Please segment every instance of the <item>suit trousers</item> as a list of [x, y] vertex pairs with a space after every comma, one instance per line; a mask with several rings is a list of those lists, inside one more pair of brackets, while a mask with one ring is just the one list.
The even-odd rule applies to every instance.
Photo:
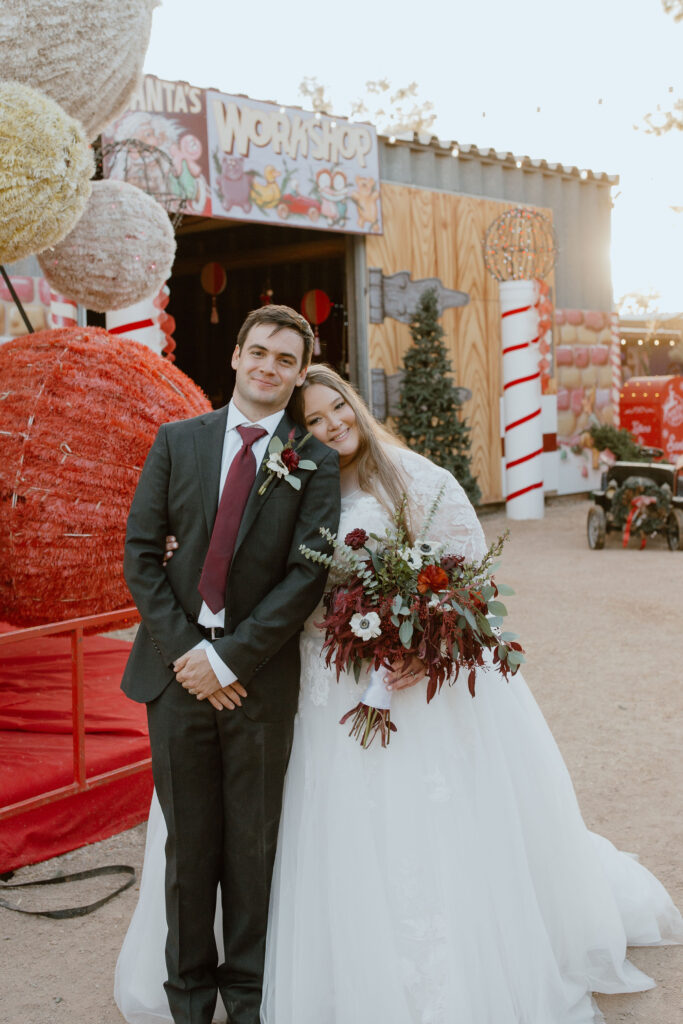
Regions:
[[[216, 711], [208, 700], [199, 701], [174, 680], [147, 708], [154, 781], [168, 830], [166, 851], [167, 979], [165, 986], [175, 1024], [211, 1024], [219, 989], [231, 1024], [259, 1024], [269, 895], [281, 808], [284, 777], [292, 743], [293, 716], [275, 723], [253, 722], [240, 709]], [[225, 962], [219, 965], [214, 930], [218, 884], [221, 888]]]

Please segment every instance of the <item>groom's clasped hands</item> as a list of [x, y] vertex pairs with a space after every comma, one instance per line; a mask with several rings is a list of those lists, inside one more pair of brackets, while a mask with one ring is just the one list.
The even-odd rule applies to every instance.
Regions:
[[187, 691], [199, 700], [208, 699], [216, 710], [227, 708], [233, 711], [236, 706], [241, 706], [241, 698], [248, 696], [245, 688], [237, 681], [222, 688], [204, 650], [195, 649], [188, 652], [176, 660], [173, 665], [177, 680]]
[[[199, 700], [207, 699], [217, 711], [226, 708], [233, 710], [237, 706], [241, 707], [241, 698], [247, 696], [247, 690], [237, 681], [225, 687], [221, 686], [204, 651], [195, 649], [188, 652], [175, 661], [173, 666], [177, 681], [191, 694]], [[164, 567], [178, 548], [177, 538], [173, 535], [168, 535], [165, 539], [165, 552], [163, 558]]]

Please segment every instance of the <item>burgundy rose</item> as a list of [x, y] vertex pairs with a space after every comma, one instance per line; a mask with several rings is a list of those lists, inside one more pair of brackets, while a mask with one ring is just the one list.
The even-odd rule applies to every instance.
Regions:
[[291, 448], [285, 447], [281, 453], [281, 458], [285, 466], [290, 472], [294, 470], [298, 467], [300, 459], [298, 453]]
[[368, 535], [364, 529], [357, 528], [347, 534], [344, 541], [345, 545], [349, 547], [353, 550], [359, 550], [364, 546], [368, 539]]

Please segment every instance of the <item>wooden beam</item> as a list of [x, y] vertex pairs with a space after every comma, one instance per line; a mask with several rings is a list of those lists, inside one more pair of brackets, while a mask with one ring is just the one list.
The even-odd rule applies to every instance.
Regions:
[[338, 237], [326, 237], [316, 240], [239, 252], [206, 252], [201, 255], [182, 257], [173, 266], [173, 276], [181, 276], [198, 273], [209, 260], [219, 262], [226, 270], [327, 258], [344, 258], [346, 249], [345, 235], [340, 233]]

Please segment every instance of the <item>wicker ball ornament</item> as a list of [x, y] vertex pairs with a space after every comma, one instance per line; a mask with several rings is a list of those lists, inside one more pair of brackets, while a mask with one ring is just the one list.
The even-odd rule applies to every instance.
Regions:
[[536, 210], [525, 207], [517, 207], [504, 212], [489, 226], [483, 241], [484, 260], [489, 273], [499, 281], [544, 279], [550, 272], [556, 261], [558, 250], [554, 229], [548, 218]]
[[0, 263], [10, 263], [34, 254], [60, 241], [73, 227], [83, 212], [91, 192], [91, 177], [94, 171], [94, 159], [80, 124], [61, 109], [59, 105], [37, 90], [15, 82], [3, 81], [0, 85], [0, 136], [2, 140], [2, 155], [0, 161]]
[[135, 186], [116, 180], [93, 181], [91, 196], [85, 211], [73, 230], [54, 248], [40, 254], [39, 262], [46, 278], [55, 291], [68, 295], [82, 305], [94, 311], [103, 312], [125, 308], [157, 293], [171, 273], [176, 245], [172, 227], [167, 214], [157, 201]]
[[72, 116], [82, 121], [88, 141], [92, 141], [108, 123], [123, 113], [140, 81], [144, 59], [149, 42], [153, 9], [159, 4], [159, 0], [97, 0], [91, 3], [80, 0], [22, 0], [12, 4], [4, 4], [0, 24], [0, 73], [3, 79], [22, 82], [40, 89], [55, 100]]
[[0, 347], [0, 619], [21, 627], [128, 607], [132, 602], [121, 572], [128, 510], [144, 460], [161, 423], [197, 415], [211, 409], [207, 398], [186, 375], [144, 346], [96, 328], [63, 328], [23, 336]]

